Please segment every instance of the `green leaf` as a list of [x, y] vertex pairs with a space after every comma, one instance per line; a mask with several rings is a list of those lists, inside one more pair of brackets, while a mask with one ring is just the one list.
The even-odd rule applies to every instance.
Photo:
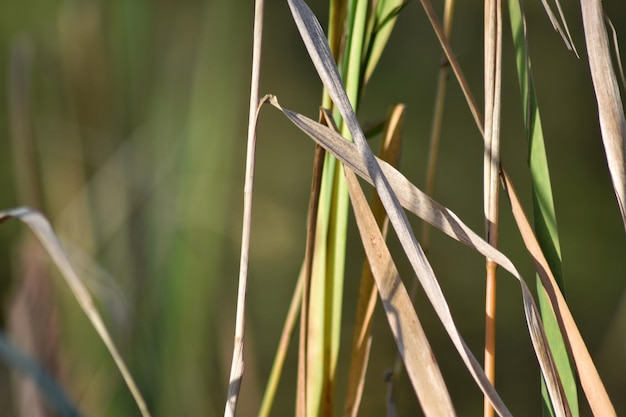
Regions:
[[[516, 56], [517, 68], [521, 91], [526, 135], [529, 142], [529, 161], [531, 176], [534, 213], [534, 229], [539, 243], [559, 286], [563, 291], [563, 278], [560, 248], [552, 190], [539, 109], [528, 54], [523, 12], [519, 0], [509, 0], [509, 10]], [[566, 395], [573, 416], [579, 416], [576, 380], [562, 335], [557, 322], [551, 311], [548, 300], [539, 277], [537, 277], [539, 307], [547, 336]], [[542, 389], [544, 401], [544, 413], [554, 414], [542, 379]]]

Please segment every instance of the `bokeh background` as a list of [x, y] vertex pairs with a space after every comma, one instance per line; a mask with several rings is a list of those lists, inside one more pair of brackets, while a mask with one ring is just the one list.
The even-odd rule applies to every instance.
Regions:
[[[253, 1], [75, 1], [7, 0], [0, 3], [0, 209], [29, 204], [49, 217], [90, 289], [155, 416], [211, 416], [223, 413], [232, 349], [237, 280], [252, 36]], [[581, 60], [568, 51], [551, 26], [539, 1], [526, 1], [529, 43], [544, 128], [561, 238], [567, 298], [619, 414], [626, 415], [626, 247], [623, 230], [605, 162], [585, 50], [579, 6], [571, 1], [564, 8]], [[303, 255], [313, 144], [274, 110], [266, 107], [260, 116], [248, 300], [246, 371], [238, 414], [256, 414]], [[62, 280], [26, 227], [12, 220], [0, 226], [0, 292], [3, 334], [57, 378], [74, 404], [88, 416], [138, 415], [118, 371]], [[418, 1], [413, 1], [401, 12], [394, 34], [363, 98], [360, 116], [364, 122], [381, 118], [392, 103], [407, 103], [401, 171], [420, 187], [424, 182], [430, 122], [441, 52]], [[482, 144], [457, 83], [450, 79], [435, 197], [477, 231], [482, 232]], [[283, 105], [315, 118], [321, 99], [321, 86], [291, 19], [286, 1], [271, 1], [266, 4], [261, 93], [276, 93]], [[525, 326], [518, 283], [501, 271], [498, 290], [497, 388], [514, 415], [540, 415], [539, 373]], [[484, 259], [435, 231], [428, 253], [461, 331], [478, 358], [482, 357], [484, 281]], [[527, 151], [508, 20], [504, 20], [503, 160], [530, 211]], [[415, 302], [460, 416], [481, 414], [483, 399], [420, 291]], [[458, 1], [452, 43], [476, 97], [482, 102], [482, 4]], [[375, 316], [375, 336], [361, 416], [384, 416], [386, 400], [385, 372], [394, 364], [396, 351], [383, 315]], [[344, 341], [340, 355], [337, 397], [344, 391], [362, 252], [352, 223], [346, 276]], [[0, 415], [35, 415], [36, 397], [19, 398], [25, 392], [6, 364], [0, 366]], [[500, 231], [501, 246], [534, 288], [534, 272], [503, 198]], [[292, 415], [295, 402], [296, 351], [291, 348], [274, 410], [275, 416]], [[418, 405], [407, 382], [399, 387], [398, 413], [404, 416], [420, 415]], [[603, 2], [620, 35], [626, 34], [626, 7], [620, 2]], [[312, 0], [308, 2], [325, 27], [328, 2]], [[390, 238], [406, 283], [413, 279], [394, 239]], [[591, 414], [582, 400], [582, 415]]]

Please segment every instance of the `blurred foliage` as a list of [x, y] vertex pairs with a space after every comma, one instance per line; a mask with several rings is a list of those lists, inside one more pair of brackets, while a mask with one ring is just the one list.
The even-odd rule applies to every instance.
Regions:
[[[0, 207], [33, 205], [50, 218], [94, 295], [154, 415], [219, 415], [223, 411], [232, 343], [239, 244], [252, 30], [253, 1], [30, 1], [3, 1], [0, 11], [0, 150]], [[550, 26], [538, 1], [526, 5], [537, 94], [541, 106], [561, 236], [566, 290], [571, 307], [619, 414], [626, 414], [624, 346], [626, 245], [602, 150], [588, 65], [568, 52]], [[302, 257], [313, 146], [269, 108], [261, 113], [249, 291], [247, 363], [239, 414], [252, 415], [256, 412]], [[364, 121], [381, 118], [391, 103], [405, 102], [408, 106], [401, 170], [420, 187], [423, 183], [429, 126], [440, 49], [422, 11], [416, 2], [403, 10], [389, 44], [362, 100], [361, 116]], [[55, 376], [81, 411], [88, 416], [136, 415], [136, 410], [116, 369], [61, 280], [52, 271], [39, 273], [39, 279], [52, 280], [53, 306], [38, 306], [33, 320], [52, 317], [59, 329]], [[478, 231], [482, 230], [482, 147], [459, 89], [452, 85], [446, 112], [436, 197]], [[267, 2], [261, 93], [273, 92], [288, 106], [315, 117], [322, 89], [291, 21], [286, 2]], [[498, 390], [515, 415], [538, 415], [541, 405], [537, 368], [524, 326], [518, 287], [504, 276], [499, 287]], [[430, 257], [464, 335], [475, 352], [481, 352], [484, 259], [434, 233]], [[510, 37], [505, 24], [502, 157], [530, 208], [527, 150]], [[475, 415], [482, 407], [482, 397], [465, 372], [430, 308], [419, 294], [416, 304], [460, 415]], [[13, 336], [9, 311], [23, 289], [23, 266], [46, 259], [28, 257], [27, 230], [10, 223], [2, 225], [0, 236], [2, 323]], [[482, 7], [470, 2], [459, 2], [452, 43], [476, 95], [482, 91]], [[375, 318], [373, 352], [364, 396], [363, 415], [383, 415], [385, 406], [384, 371], [393, 365], [395, 349], [382, 313]], [[340, 354], [338, 399], [343, 386], [362, 250], [351, 224], [346, 279], [343, 345]], [[529, 280], [535, 274], [504, 209], [500, 236], [502, 249]], [[293, 413], [296, 354], [292, 348], [274, 415]], [[14, 415], [18, 407], [17, 392], [5, 367], [0, 374], [0, 415]], [[605, 4], [619, 34], [626, 34], [626, 8], [621, 4]], [[579, 11], [569, 3], [565, 11], [579, 50], [583, 46]], [[397, 406], [402, 415], [415, 415], [416, 402], [407, 383]], [[310, 1], [321, 22], [326, 22], [326, 1]]]

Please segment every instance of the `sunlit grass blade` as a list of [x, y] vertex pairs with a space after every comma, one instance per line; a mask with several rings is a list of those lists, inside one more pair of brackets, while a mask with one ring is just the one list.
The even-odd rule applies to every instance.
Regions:
[[[327, 383], [322, 398], [325, 409], [326, 415], [332, 414], [336, 369], [341, 333], [342, 320], [344, 275], [347, 238], [348, 210], [349, 206], [347, 188], [341, 164], [335, 164], [333, 186], [331, 221], [329, 227], [330, 246], [328, 252], [330, 256], [326, 272], [330, 271], [329, 280], [332, 298], [327, 301], [327, 306], [332, 306], [330, 313], [330, 327], [327, 340], [330, 354], [329, 358]], [[362, 64], [369, 1], [365, 0], [348, 1], [345, 32], [346, 36], [342, 52], [341, 71], [350, 102], [357, 108], [363, 86], [362, 79]], [[339, 124], [341, 133], [345, 138], [350, 138], [349, 130], [342, 119]]]
[[[370, 183], [375, 185], [384, 204], [391, 222], [426, 294], [464, 362], [477, 384], [485, 394], [489, 396], [493, 406], [500, 415], [511, 415], [487, 379], [480, 365], [459, 334], [444, 297], [430, 266], [415, 240], [409, 227], [402, 228], [397, 225], [399, 214], [400, 222], [407, 223], [403, 211], [399, 213], [395, 206], [398, 202], [421, 218], [450, 236], [473, 248], [483, 255], [492, 259], [508, 271], [520, 282], [522, 293], [524, 311], [532, 343], [543, 374], [547, 380], [552, 402], [558, 415], [563, 416], [569, 415], [567, 405], [562, 395], [563, 390], [550, 353], [538, 312], [531, 293], [521, 276], [510, 261], [467, 227], [451, 212], [438, 204], [420, 191], [395, 169], [384, 162], [375, 159], [377, 166], [360, 152], [354, 144], [349, 142], [332, 130], [304, 116], [281, 107], [274, 96], [268, 96], [270, 103], [282, 111], [295, 125]], [[381, 194], [387, 192], [389, 186], [393, 191], [389, 194]], [[355, 137], [363, 134], [356, 131]], [[381, 172], [375, 168], [380, 166]]]
[[454, 408], [433, 353], [415, 311], [410, 297], [400, 278], [375, 218], [368, 205], [355, 174], [351, 170], [346, 170], [350, 195], [358, 227], [371, 269], [374, 276], [387, 318], [414, 389], [426, 416], [456, 416]]
[[551, 22], [555, 31], [560, 34], [561, 37], [567, 48], [575, 53], [577, 57], [579, 57], [578, 53], [575, 47], [569, 31], [568, 25], [559, 2], [559, 0], [555, 0], [557, 8], [563, 27], [557, 18], [546, 0], [542, 0], [542, 3], [547, 15]]
[[609, 169], [623, 222], [626, 229], [626, 121], [622, 102], [616, 77], [611, 60], [602, 4], [600, 0], [582, 0], [581, 4], [585, 37], [589, 59], [589, 64], [596, 96], [602, 136]]
[[120, 372], [143, 417], [151, 416], [145, 402], [137, 386], [124, 361], [118, 351], [100, 315], [94, 305], [93, 299], [85, 286], [78, 276], [51, 226], [44, 216], [34, 210], [27, 208], [17, 208], [0, 212], [0, 223], [10, 218], [16, 218], [27, 224], [38, 238], [62, 274], [77, 301], [99, 336], [107, 348]]
[[[519, 0], [509, 0], [508, 4], [516, 57], [517, 69], [521, 94], [525, 131], [529, 144], [529, 162], [532, 186], [534, 221], [534, 229], [543, 253], [549, 261], [550, 268], [559, 286], [563, 290], [563, 276], [561, 262], [561, 253], [552, 190], [541, 121], [527, 46], [527, 36], [525, 29], [524, 14]], [[544, 291], [538, 290], [538, 302], [542, 315], [542, 319], [546, 332], [573, 416], [578, 416], [577, 384], [563, 338]], [[545, 387], [545, 382], [541, 382], [544, 400], [544, 410], [553, 413]], [[538, 289], [542, 286], [541, 279], [537, 277]]]
[[548, 263], [534, 234], [508, 176], [503, 172], [503, 180], [505, 184], [505, 188], [512, 206], [512, 211], [519, 230], [528, 251], [531, 255], [547, 296], [550, 301], [550, 305], [559, 325], [564, 338], [568, 343], [582, 387], [594, 416], [616, 416], [615, 411], [597, 371], [588, 350], [576, 325], [572, 315]]
[[[357, 416], [364, 386], [371, 343], [371, 323], [377, 299], [373, 276], [369, 263], [365, 259], [362, 269], [354, 331], [350, 366], [348, 376], [348, 386], [345, 398], [344, 416]], [[405, 112], [405, 105], [396, 105], [390, 110], [388, 120], [385, 126], [385, 131], [381, 145], [380, 158], [394, 166], [398, 164], [401, 145], [401, 129]], [[382, 232], [384, 238], [388, 229], [384, 207], [375, 193], [372, 197], [372, 211], [378, 225]]]
[[606, 21], [609, 29], [610, 29], [612, 36], [613, 44], [613, 48], [615, 52], [615, 61], [618, 69], [623, 91], [621, 92], [626, 92], [626, 78], [624, 72], [619, 46], [617, 32], [611, 20], [608, 16], [605, 16]]
[[363, 85], [367, 84], [377, 65], [391, 35], [398, 15], [402, 9], [408, 4], [403, 0], [378, 0], [374, 11], [370, 16], [368, 24], [368, 30], [365, 44], [366, 52], [363, 60], [365, 67], [363, 74]]
[[[324, 165], [320, 195], [319, 212], [316, 228], [315, 250], [312, 267], [312, 276], [309, 295], [309, 308], [307, 330], [307, 414], [317, 415], [320, 406], [324, 415], [330, 415], [332, 408], [336, 369], [340, 341], [344, 278], [348, 215], [348, 195], [341, 165], [336, 163], [332, 156], [328, 155]], [[329, 29], [328, 37], [334, 60], [339, 63], [351, 102], [356, 107], [363, 87], [362, 78], [362, 64], [367, 17], [369, 9], [369, 0], [344, 1], [334, 0], [330, 4]], [[325, 108], [332, 109], [334, 105], [325, 89], [322, 104]], [[349, 138], [349, 132], [340, 119], [338, 113], [334, 113], [343, 135]]]

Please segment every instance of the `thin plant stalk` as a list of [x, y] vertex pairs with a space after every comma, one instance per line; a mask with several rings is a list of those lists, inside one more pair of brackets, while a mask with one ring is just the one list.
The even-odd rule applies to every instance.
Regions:
[[[484, 81], [485, 85], [484, 172], [484, 200], [486, 239], [490, 245], [497, 248], [498, 231], [499, 165], [500, 96], [501, 90], [501, 0], [485, 0], [485, 69]], [[490, 382], [495, 386], [495, 353], [496, 295], [496, 276], [497, 264], [491, 259], [487, 258], [486, 263], [485, 339], [484, 360], [485, 373]], [[484, 417], [494, 417], [494, 410], [489, 398], [485, 395], [484, 402]]]
[[251, 87], [249, 112], [246, 167], [244, 191], [244, 206], [238, 294], [233, 355], [229, 383], [228, 394], [224, 413], [224, 417], [234, 417], [244, 370], [244, 348], [245, 310], [249, 257], [252, 208], [252, 200], [254, 177], [256, 141], [256, 120], [258, 115], [259, 99], [259, 90], [264, 0], [255, 0], [254, 30]]
[[316, 146], [314, 159], [311, 192], [307, 225], [307, 237], [303, 271], [304, 273], [301, 298], [300, 333], [298, 363], [296, 408], [296, 417], [305, 417], [307, 410], [307, 358], [309, 298], [315, 247], [316, 232], [323, 168], [326, 154], [324, 150], [321, 146]]
[[[441, 66], [439, 70], [435, 102], [430, 136], [425, 188], [425, 192], [430, 196], [434, 196], [434, 191], [441, 134], [446, 94], [450, 68], [450, 64], [443, 54]], [[446, 0], [444, 6], [443, 31], [447, 39], [451, 38], [454, 14], [455, 0]], [[421, 243], [427, 253], [430, 245], [430, 226], [425, 222], [422, 230]]]
[[304, 267], [300, 273], [290, 304], [284, 326], [282, 331], [275, 358], [272, 366], [259, 412], [257, 417], [268, 417], [275, 399], [289, 345], [301, 306], [303, 284], [305, 277]]
[[[349, 202], [347, 188], [342, 167], [328, 154], [323, 170], [316, 233], [315, 255], [313, 260], [310, 293], [309, 317], [307, 325], [307, 402], [307, 415], [315, 416], [321, 411], [323, 415], [330, 415], [332, 411], [334, 383], [341, 328], [341, 320], [347, 227]], [[359, 0], [349, 4], [344, 15], [342, 2], [334, 1], [331, 5], [331, 21], [329, 37], [333, 46], [342, 49], [331, 51], [335, 59], [339, 58], [343, 80], [347, 87], [352, 105], [356, 108], [361, 88], [361, 78], [363, 43], [369, 1]], [[341, 131], [345, 138], [350, 138], [348, 129], [341, 124]], [[342, 46], [338, 38], [340, 32], [345, 32], [347, 36]], [[324, 105], [331, 104], [325, 92], [323, 101]]]
[[[427, 166], [425, 191], [431, 198], [434, 194], [435, 183], [444, 111], [446, 94], [449, 76], [450, 64], [444, 52], [439, 71], [432, 123], [431, 128]], [[454, 14], [455, 0], [446, 0], [444, 7], [443, 33], [448, 40], [451, 38]], [[403, 368], [401, 356], [397, 353], [391, 376], [388, 380], [390, 396], [393, 396]], [[425, 253], [428, 253], [430, 245], [431, 227], [428, 223], [424, 222], [421, 235], [421, 243]], [[410, 296], [413, 301], [418, 287], [418, 278], [414, 277], [410, 290]]]

